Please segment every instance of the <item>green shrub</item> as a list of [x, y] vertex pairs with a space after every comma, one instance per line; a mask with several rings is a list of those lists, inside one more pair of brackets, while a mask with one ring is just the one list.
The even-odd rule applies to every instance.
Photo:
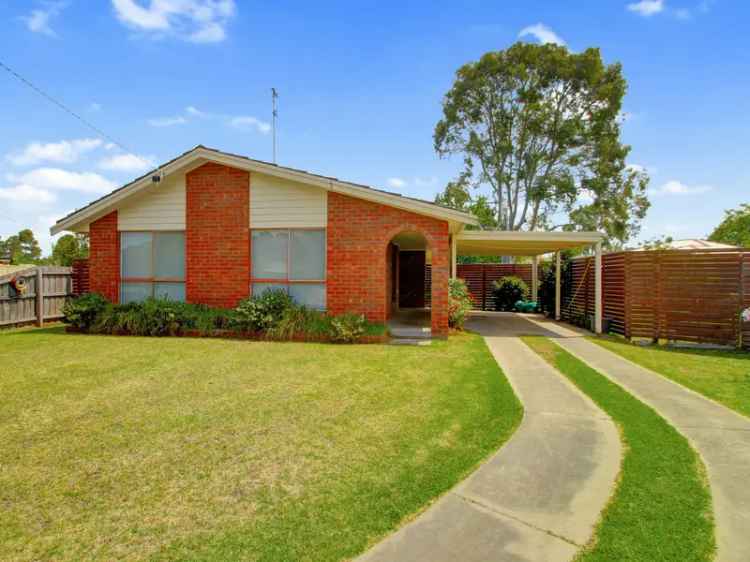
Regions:
[[68, 300], [63, 307], [63, 312], [64, 316], [63, 321], [83, 331], [88, 331], [95, 322], [97, 318], [110, 304], [104, 297], [96, 293], [86, 293], [76, 298]]
[[367, 332], [368, 324], [364, 316], [352, 313], [348, 313], [330, 318], [331, 328], [330, 337], [332, 341], [344, 343], [350, 343], [358, 340]]
[[331, 334], [331, 319], [322, 312], [299, 305], [293, 304], [283, 312], [281, 319], [267, 330], [267, 335], [273, 339], [289, 340], [298, 334], [304, 334], [314, 336], [323, 336]]
[[495, 299], [495, 308], [499, 311], [511, 311], [519, 300], [525, 300], [528, 293], [528, 286], [521, 278], [514, 276], [506, 276], [494, 282], [493, 287], [493, 295]]
[[108, 305], [99, 315], [91, 330], [98, 333], [113, 334], [123, 333], [146, 336], [156, 336], [175, 335], [190, 330], [197, 330], [203, 332], [210, 332], [216, 329], [226, 328], [231, 323], [232, 311], [210, 308], [204, 305], [195, 305], [164, 299], [148, 299], [140, 303], [130, 303], [122, 305]]
[[459, 330], [463, 329], [467, 313], [471, 310], [473, 302], [468, 289], [463, 279], [456, 278], [449, 281], [449, 326]]
[[277, 289], [273, 290], [267, 290], [262, 293], [243, 300], [235, 309], [233, 317], [233, 326], [238, 329], [246, 331], [267, 331], [275, 326], [282, 318], [287, 309], [293, 305], [293, 301], [284, 290]]

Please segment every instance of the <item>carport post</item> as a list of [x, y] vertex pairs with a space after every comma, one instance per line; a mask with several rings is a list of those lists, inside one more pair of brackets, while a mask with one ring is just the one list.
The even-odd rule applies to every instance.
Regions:
[[599, 240], [596, 244], [595, 265], [595, 331], [598, 335], [602, 333], [602, 242]]
[[555, 254], [555, 319], [560, 321], [561, 315], [561, 254], [559, 250]]
[[538, 290], [538, 256], [534, 255], [532, 259], [532, 294], [531, 299], [533, 302], [537, 302]]

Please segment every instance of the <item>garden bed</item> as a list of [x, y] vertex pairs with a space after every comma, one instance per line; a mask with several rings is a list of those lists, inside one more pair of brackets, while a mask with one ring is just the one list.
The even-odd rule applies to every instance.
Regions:
[[[253, 341], [266, 341], [281, 342], [285, 341], [303, 343], [342, 343], [334, 340], [329, 336], [317, 334], [299, 333], [287, 338], [275, 338], [263, 332], [241, 331], [225, 329], [207, 330], [197, 330], [193, 329], [170, 334], [163, 337], [206, 338], [235, 339]], [[351, 343], [364, 344], [381, 344], [386, 343], [391, 339], [386, 329], [382, 326], [382, 333], [364, 334]], [[87, 335], [89, 333], [74, 326], [69, 325], [64, 328], [67, 333]], [[141, 337], [141, 334], [135, 334], [122, 330], [108, 335]], [[373, 331], [377, 331], [381, 326], [375, 325]], [[93, 336], [102, 334], [89, 334]]]

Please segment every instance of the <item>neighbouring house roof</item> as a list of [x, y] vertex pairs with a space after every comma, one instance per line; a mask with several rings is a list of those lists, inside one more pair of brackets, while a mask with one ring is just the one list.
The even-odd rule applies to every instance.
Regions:
[[65, 230], [72, 230], [89, 223], [117, 208], [125, 199], [155, 185], [151, 179], [153, 175], [159, 174], [163, 176], [208, 162], [214, 162], [237, 168], [266, 174], [320, 187], [324, 189], [429, 216], [465, 225], [478, 225], [478, 219], [471, 214], [437, 204], [360, 184], [340, 180], [334, 177], [326, 176], [229, 153], [199, 145], [194, 148], [169, 161], [144, 175], [58, 220], [50, 230], [53, 235]]
[[[683, 239], [681, 240], [674, 240], [670, 242], [666, 242], [659, 245], [659, 249], [680, 250], [699, 250], [703, 249], [707, 250], [736, 249], [737, 246], [700, 239]], [[645, 247], [641, 247], [634, 250], [635, 251], [645, 251], [653, 248]]]
[[36, 266], [33, 264], [12, 265], [8, 264], [0, 264], [0, 276], [8, 275], [35, 268]]

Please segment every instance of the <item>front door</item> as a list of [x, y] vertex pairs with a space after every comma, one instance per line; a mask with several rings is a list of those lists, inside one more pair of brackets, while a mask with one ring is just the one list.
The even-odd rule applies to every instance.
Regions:
[[425, 251], [400, 251], [399, 256], [399, 308], [424, 308], [425, 304]]

